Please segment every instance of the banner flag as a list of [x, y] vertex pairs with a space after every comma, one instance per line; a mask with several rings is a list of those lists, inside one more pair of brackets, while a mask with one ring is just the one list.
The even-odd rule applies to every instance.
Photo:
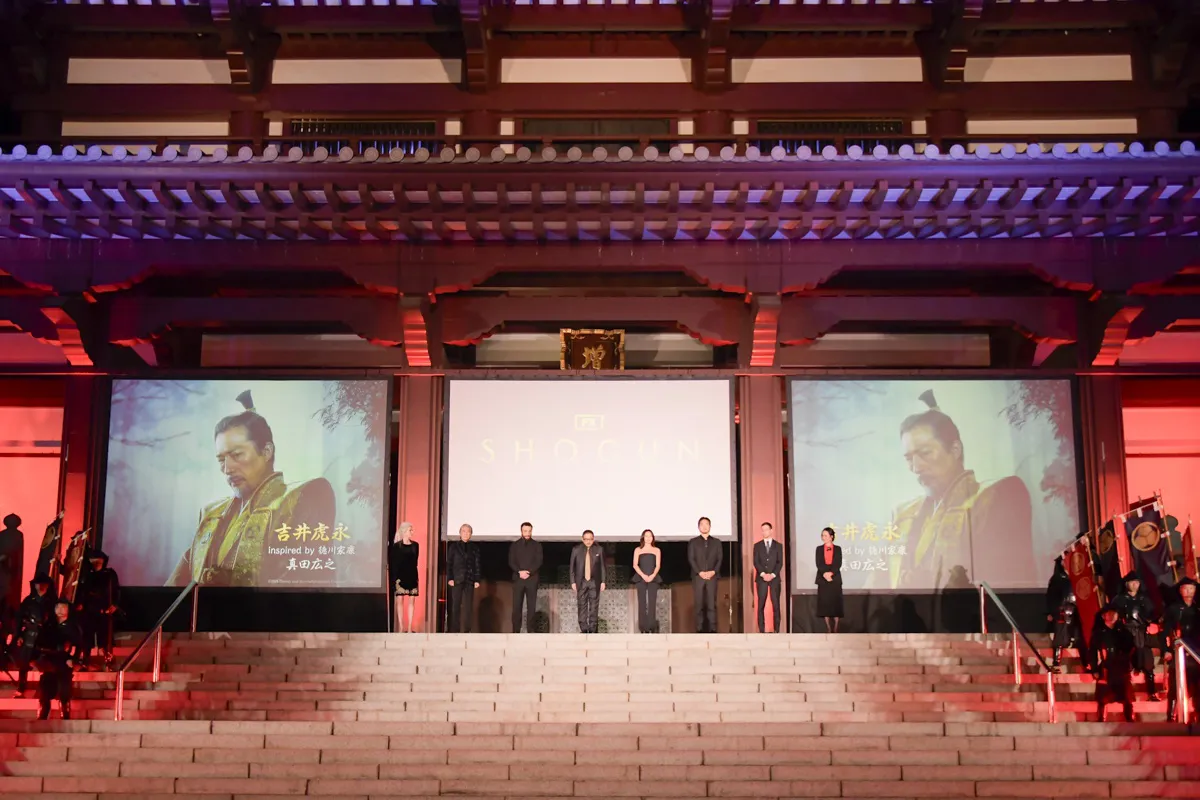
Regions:
[[1197, 564], [1197, 559], [1192, 531], [1191, 521], [1189, 520], [1187, 528], [1184, 531], [1181, 538], [1182, 545], [1183, 569], [1185, 575], [1193, 580], [1200, 580], [1200, 569]]
[[1094, 626], [1094, 622], [1104, 603], [1104, 599], [1097, 584], [1090, 535], [1080, 537], [1064, 554], [1064, 562], [1076, 599], [1076, 604], [1083, 640], [1084, 650], [1090, 645], [1090, 637]]
[[1092, 551], [1095, 562], [1095, 573], [1098, 584], [1107, 597], [1114, 597], [1121, 592], [1121, 578], [1123, 573], [1118, 555], [1118, 538], [1115, 532], [1115, 520], [1110, 520], [1101, 527], [1089, 533], [1089, 537], [1092, 541]]
[[1129, 512], [1123, 519], [1123, 530], [1133, 557], [1134, 570], [1141, 578], [1143, 586], [1155, 605], [1157, 613], [1161, 615], [1165, 605], [1164, 600], [1176, 581], [1170, 544], [1166, 531], [1162, 506], [1158, 501]]

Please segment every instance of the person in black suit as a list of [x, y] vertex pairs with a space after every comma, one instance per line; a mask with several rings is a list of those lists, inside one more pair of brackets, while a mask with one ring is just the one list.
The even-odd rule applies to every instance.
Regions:
[[539, 579], [539, 571], [543, 563], [543, 553], [541, 543], [532, 539], [533, 527], [531, 522], [523, 522], [520, 527], [521, 536], [510, 545], [508, 556], [509, 565], [512, 570], [513, 586], [512, 632], [521, 633], [522, 605], [526, 607], [526, 633], [535, 633], [535, 617]]
[[716, 613], [717, 577], [722, 564], [723, 556], [721, 543], [710, 537], [711, 521], [706, 517], [701, 517], [698, 521], [699, 535], [690, 540], [688, 546], [688, 559], [692, 574], [697, 633], [717, 633]]
[[842, 549], [834, 544], [835, 534], [833, 528], [827, 527], [821, 531], [822, 544], [817, 547], [815, 552], [817, 596], [817, 615], [823, 618], [828, 632], [837, 634], [840, 619], [844, 614], [841, 570], [842, 562]]
[[781, 578], [779, 574], [783, 564], [782, 546], [773, 540], [773, 525], [765, 521], [761, 526], [762, 539], [753, 546], [753, 565], [756, 572], [757, 617], [759, 633], [765, 633], [765, 603], [769, 593], [773, 616], [772, 632], [780, 632], [780, 610]]
[[473, 609], [473, 599], [474, 589], [478, 588], [481, 575], [481, 563], [478, 545], [470, 543], [473, 530], [471, 525], [463, 524], [459, 530], [460, 541], [449, 543], [447, 550], [447, 566], [448, 584], [450, 591], [447, 632], [470, 632]]
[[585, 530], [582, 535], [582, 543], [574, 548], [571, 555], [569, 570], [572, 590], [577, 593], [578, 622], [581, 633], [598, 633], [598, 608], [599, 594], [606, 589], [605, 562], [601, 548], [594, 545], [594, 533], [590, 530]]

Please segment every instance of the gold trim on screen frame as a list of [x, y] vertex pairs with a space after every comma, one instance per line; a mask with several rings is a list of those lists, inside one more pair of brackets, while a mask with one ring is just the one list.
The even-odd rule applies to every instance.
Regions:
[[599, 335], [603, 337], [615, 337], [617, 341], [617, 352], [619, 364], [618, 369], [625, 370], [625, 329], [619, 329], [607, 330], [603, 329], [560, 329], [560, 370], [567, 370], [566, 359], [566, 335]]

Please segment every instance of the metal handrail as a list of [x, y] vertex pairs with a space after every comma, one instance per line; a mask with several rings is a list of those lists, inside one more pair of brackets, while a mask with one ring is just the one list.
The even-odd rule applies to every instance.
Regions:
[[1175, 679], [1176, 695], [1176, 710], [1178, 717], [1178, 721], [1184, 724], [1189, 724], [1190, 709], [1186, 672], [1185, 654], [1200, 664], [1200, 654], [1183, 640], [1182, 637], [1176, 637]]
[[195, 633], [198, 613], [199, 584], [193, 579], [179, 594], [151, 629], [118, 668], [114, 716], [115, 721], [123, 720], [123, 710], [125, 674], [153, 637], [155, 641], [154, 654], [151, 683], [156, 685], [161, 676], [162, 640], [163, 626], [191, 593], [193, 600], [191, 622], [191, 632]]
[[1023, 640], [1032, 652], [1035, 659], [1047, 672], [1047, 692], [1049, 719], [1051, 723], [1056, 722], [1056, 710], [1054, 680], [1055, 671], [1024, 632], [1020, 628], [1005, 605], [986, 582], [980, 582], [978, 586], [980, 595], [981, 634], [987, 634], [986, 615], [986, 598], [990, 597], [1012, 628], [1012, 643], [1014, 678], [1016, 685], [1022, 685], [1022, 674], [1020, 661], [1019, 640]]

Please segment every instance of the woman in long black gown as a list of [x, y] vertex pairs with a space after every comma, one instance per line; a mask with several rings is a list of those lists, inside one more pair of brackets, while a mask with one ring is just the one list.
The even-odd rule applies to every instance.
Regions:
[[639, 545], [634, 552], [634, 581], [638, 605], [638, 623], [640, 633], [658, 633], [659, 627], [656, 616], [656, 602], [658, 587], [662, 580], [660, 575], [661, 563], [661, 552], [656, 544], [653, 532], [648, 529], [643, 532]]
[[834, 543], [835, 533], [832, 528], [826, 527], [821, 532], [822, 544], [817, 547], [815, 553], [817, 596], [817, 614], [824, 619], [827, 632], [834, 633], [838, 632], [839, 621], [844, 615], [841, 569], [842, 563], [842, 549]]

